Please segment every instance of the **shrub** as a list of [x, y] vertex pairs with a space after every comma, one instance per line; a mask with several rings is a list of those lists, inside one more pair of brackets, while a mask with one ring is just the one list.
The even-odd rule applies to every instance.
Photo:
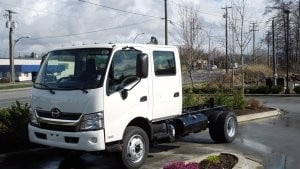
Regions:
[[252, 94], [268, 94], [272, 91], [269, 90], [271, 89], [266, 86], [259, 86], [257, 87], [249, 87], [245, 89], [245, 93]]
[[187, 163], [183, 162], [179, 161], [181, 162], [172, 162], [165, 165], [164, 165], [163, 169], [199, 169], [198, 164], [199, 163], [193, 163], [195, 162]]
[[220, 163], [220, 159], [219, 156], [215, 155], [211, 155], [213, 156], [208, 156], [206, 159], [207, 161], [211, 163], [216, 164]]
[[233, 98], [232, 105], [233, 103], [232, 107], [235, 108], [241, 109], [245, 109], [247, 103], [246, 102], [244, 98], [241, 90], [236, 90], [234, 91], [233, 92]]
[[279, 94], [283, 89], [283, 87], [279, 85], [275, 86], [272, 86], [271, 89], [271, 93], [275, 94]]
[[184, 87], [182, 88], [183, 94], [190, 93], [192, 90], [192, 88], [188, 87]]
[[249, 99], [247, 102], [248, 107], [252, 109], [257, 109], [261, 107], [261, 104], [258, 100], [254, 99]]
[[240, 109], [244, 109], [246, 106], [246, 102], [241, 91], [242, 90], [235, 90], [233, 91], [232, 92], [232, 96], [226, 94], [222, 91], [217, 92], [215, 96], [214, 97], [215, 103], [218, 105], [225, 105], [230, 109], [236, 108]]
[[198, 105], [204, 102], [204, 98], [203, 98], [197, 94], [190, 92], [186, 93], [185, 93], [183, 97], [183, 107], [189, 107]]
[[10, 108], [0, 109], [0, 120], [4, 129], [5, 127], [7, 130], [8, 131], [3, 131], [1, 132], [6, 132], [15, 133], [16, 136], [25, 136], [23, 135], [27, 133], [27, 124], [29, 120], [30, 116], [29, 115], [29, 106], [28, 104], [22, 105], [20, 102], [16, 101], [16, 104], [12, 105]]
[[220, 91], [219, 92], [218, 91], [214, 97], [215, 103], [218, 105], [224, 105], [228, 106], [229, 109], [232, 109], [233, 108], [232, 99], [228, 96], [226, 96], [224, 92]]
[[209, 86], [201, 88], [200, 93], [207, 94], [213, 94], [217, 92], [218, 90], [218, 88], [216, 87], [210, 87]]
[[295, 93], [300, 94], [300, 86], [295, 86], [294, 89]]
[[9, 83], [10, 81], [10, 79], [8, 78], [2, 78], [1, 80], [0, 78], [0, 83]]

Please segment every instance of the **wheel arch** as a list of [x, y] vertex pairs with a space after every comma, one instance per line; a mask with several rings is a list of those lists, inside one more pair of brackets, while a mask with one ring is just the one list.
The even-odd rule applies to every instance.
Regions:
[[153, 137], [153, 133], [151, 125], [151, 122], [146, 118], [141, 117], [137, 117], [130, 121], [126, 127], [126, 128], [130, 126], [134, 126], [142, 128], [147, 134], [150, 142], [151, 140], [152, 142]]

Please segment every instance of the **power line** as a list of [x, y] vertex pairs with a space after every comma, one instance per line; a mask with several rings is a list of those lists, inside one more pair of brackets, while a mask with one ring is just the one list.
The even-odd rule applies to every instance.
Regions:
[[[201, 10], [198, 10], [192, 9], [198, 13], [200, 13], [213, 16], [218, 16], [218, 17], [223, 14], [216, 15], [216, 14], [209, 13]], [[174, 5], [179, 6], [177, 7], [182, 7], [186, 8], [184, 5], [174, 2], [174, 0], [170, 1], [172, 2], [168, 1]]]
[[89, 4], [94, 5], [105, 8], [117, 11], [131, 14], [143, 16], [148, 17], [156, 18], [161, 19], [165, 19], [162, 17], [152, 15], [149, 15], [141, 13], [128, 11], [121, 9], [116, 8], [104, 5], [103, 5], [96, 3], [84, 0], [80, 0], [78, 1], [83, 2]]
[[30, 40], [35, 40], [44, 39], [61, 38], [73, 36], [77, 36], [79, 35], [95, 33], [109, 30], [119, 29], [128, 27], [137, 25], [146, 23], [151, 22], [154, 20], [152, 19], [150, 20], [144, 21], [144, 22], [128, 24], [127, 25], [123, 25], [115, 27], [105, 28], [92, 31], [91, 31], [76, 33], [61, 35], [52, 36], [48, 36], [33, 38], [28, 39]]

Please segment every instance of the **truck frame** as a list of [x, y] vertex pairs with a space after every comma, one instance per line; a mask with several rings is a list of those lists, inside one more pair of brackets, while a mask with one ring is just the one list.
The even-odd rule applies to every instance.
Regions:
[[82, 46], [58, 49], [49, 52], [43, 61], [38, 73], [33, 73], [33, 83], [32, 98], [30, 111], [31, 117], [28, 127], [30, 141], [35, 143], [73, 151], [82, 151], [93, 152], [97, 151], [120, 152], [123, 164], [127, 168], [140, 168], [146, 160], [150, 144], [157, 140], [166, 139], [172, 143], [178, 137], [186, 136], [190, 133], [196, 133], [209, 128], [210, 137], [216, 142], [230, 143], [235, 139], [237, 132], [237, 120], [235, 114], [223, 106], [215, 106], [212, 98], [208, 104], [185, 108], [182, 108], [182, 87], [180, 59], [178, 49], [173, 46], [168, 46], [145, 44], [98, 44], [90, 46]]

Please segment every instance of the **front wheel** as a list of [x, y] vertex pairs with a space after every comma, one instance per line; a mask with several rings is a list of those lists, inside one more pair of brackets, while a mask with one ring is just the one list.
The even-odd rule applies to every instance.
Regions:
[[143, 165], [147, 157], [149, 150], [149, 140], [147, 135], [145, 131], [139, 127], [134, 126], [130, 126], [126, 128], [125, 133], [123, 139], [123, 146], [121, 154], [122, 158], [122, 161], [125, 167], [128, 168], [132, 169], [139, 168]]
[[211, 137], [215, 142], [222, 143], [228, 143], [232, 142], [235, 138], [237, 134], [237, 119], [235, 114], [231, 112], [223, 112], [216, 120], [212, 121], [210, 121], [209, 126], [209, 132]]

